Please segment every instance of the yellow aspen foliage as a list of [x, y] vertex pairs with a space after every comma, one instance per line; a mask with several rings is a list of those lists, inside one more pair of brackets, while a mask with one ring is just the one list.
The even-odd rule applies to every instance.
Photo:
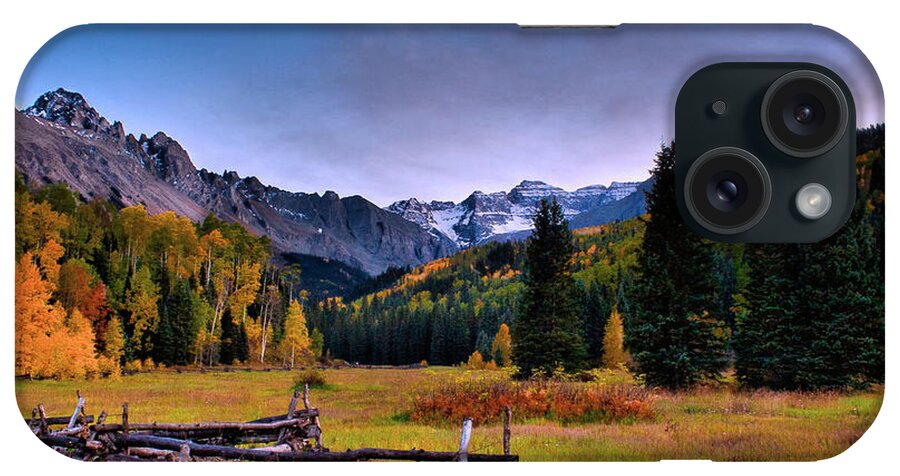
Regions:
[[197, 255], [199, 244], [193, 224], [187, 217], [179, 217], [174, 211], [167, 211], [148, 218], [152, 232], [149, 238], [149, 247], [155, 254], [161, 265], [180, 278], [185, 278], [195, 270], [198, 262]]
[[614, 306], [605, 328], [603, 343], [603, 353], [602, 360], [603, 366], [610, 369], [614, 369], [618, 368], [626, 363], [627, 357], [624, 348], [624, 331], [622, 318], [616, 306]]
[[245, 321], [245, 330], [248, 348], [248, 354], [251, 356], [256, 356], [258, 359], [262, 354], [261, 348], [262, 344], [262, 328], [261, 319], [252, 318], [252, 315], [251, 318]]
[[54, 292], [58, 282], [60, 267], [59, 260], [63, 255], [65, 250], [57, 241], [51, 238], [36, 252], [41, 272], [45, 278], [52, 284]]
[[485, 365], [484, 362], [483, 357], [480, 352], [476, 350], [469, 357], [466, 364], [466, 368], [470, 370], [479, 370], [484, 369]]
[[109, 321], [105, 332], [103, 336], [104, 347], [99, 360], [101, 372], [113, 377], [119, 376], [121, 372], [120, 363], [124, 353], [124, 345], [125, 345], [121, 322], [117, 317], [113, 316]]
[[214, 276], [219, 277], [227, 267], [228, 263], [225, 257], [225, 253], [229, 242], [224, 238], [219, 230], [214, 230], [199, 239], [199, 250], [203, 263], [203, 278], [204, 288], [208, 288]]
[[74, 309], [66, 321], [66, 335], [64, 339], [56, 339], [64, 341], [61, 345], [64, 364], [59, 366], [54, 376], [58, 378], [84, 378], [98, 373], [99, 369], [97, 357], [95, 353], [93, 329], [90, 322], [82, 314], [78, 309]]
[[15, 373], [31, 377], [60, 378], [81, 378], [98, 373], [98, 363], [94, 350], [94, 337], [91, 324], [76, 308], [67, 319], [64, 308], [59, 304], [50, 304], [53, 285], [42, 277], [31, 253], [27, 251], [20, 259], [16, 266], [15, 309]]
[[159, 296], [159, 288], [151, 279], [150, 271], [146, 268], [141, 268], [132, 276], [131, 287], [127, 292], [126, 307], [131, 312], [129, 323], [134, 327], [130, 340], [137, 351], [147, 353], [152, 349], [152, 341], [146, 336], [157, 328], [159, 319], [157, 303]]
[[138, 205], [125, 208], [120, 211], [120, 217], [126, 241], [126, 247], [125, 254], [129, 261], [129, 266], [133, 274], [136, 270], [138, 261], [143, 254], [147, 246], [152, 230], [152, 225], [147, 211], [143, 205]]
[[15, 225], [16, 249], [17, 253], [37, 250], [50, 240], [61, 242], [61, 231], [69, 226], [69, 220], [66, 216], [53, 211], [50, 205], [44, 202], [36, 203], [29, 198], [20, 199], [17, 194]]
[[289, 357], [290, 367], [293, 368], [297, 357], [311, 354], [310, 348], [311, 340], [309, 336], [305, 316], [301, 305], [296, 299], [291, 301], [285, 318], [284, 327], [284, 337], [281, 343], [283, 349], [284, 355]]
[[511, 365], [511, 339], [510, 330], [506, 323], [502, 323], [492, 343], [491, 348], [494, 362], [501, 367], [507, 367]]
[[65, 314], [61, 307], [56, 307], [49, 304], [52, 291], [52, 285], [43, 279], [31, 252], [27, 252], [21, 256], [16, 266], [15, 299], [15, 370], [17, 374], [32, 377], [40, 377], [42, 368], [46, 367], [44, 360], [48, 354], [54, 337], [63, 329]]
[[246, 316], [246, 308], [255, 300], [260, 288], [260, 276], [261, 264], [255, 262], [251, 263], [245, 262], [236, 267], [234, 279], [234, 290], [229, 299], [228, 303], [234, 317], [242, 322]]

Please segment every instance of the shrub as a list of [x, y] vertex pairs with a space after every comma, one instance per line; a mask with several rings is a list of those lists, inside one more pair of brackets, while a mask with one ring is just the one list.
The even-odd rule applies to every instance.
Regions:
[[137, 359], [127, 362], [126, 362], [124, 370], [128, 372], [139, 372], [143, 371], [143, 364], [140, 359]]
[[121, 368], [117, 358], [112, 358], [105, 356], [100, 356], [98, 359], [99, 373], [112, 379], [119, 379], [121, 372]]
[[476, 350], [469, 357], [467, 362], [464, 366], [469, 370], [479, 370], [484, 368], [484, 363], [483, 358], [480, 352]]
[[326, 386], [327, 382], [325, 372], [321, 370], [312, 368], [314, 369], [306, 369], [299, 371], [294, 381], [294, 390], [302, 390], [306, 384], [311, 388], [322, 388]]
[[475, 423], [495, 422], [500, 420], [504, 407], [511, 406], [515, 418], [547, 418], [568, 422], [625, 422], [653, 418], [653, 413], [650, 391], [634, 385], [566, 382], [549, 380], [516, 382], [503, 378], [481, 378], [441, 383], [415, 396], [410, 417], [415, 421], [438, 423], [456, 422], [465, 417], [471, 417]]

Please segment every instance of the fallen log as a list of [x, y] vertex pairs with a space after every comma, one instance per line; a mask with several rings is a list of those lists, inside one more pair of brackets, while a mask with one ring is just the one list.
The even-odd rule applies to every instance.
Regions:
[[[181, 439], [188, 439], [200, 442], [210, 442], [206, 440], [218, 440], [226, 442], [230, 444], [247, 443], [267, 443], [277, 441], [278, 437], [278, 430], [256, 431], [248, 431], [213, 429], [212, 430], [205, 429], [201, 430], [163, 431], [142, 431], [138, 433], [170, 438]], [[294, 427], [300, 429], [307, 428], [309, 424]], [[99, 434], [105, 434], [109, 432], [103, 432]]]
[[[63, 417], [46, 417], [46, 424], [49, 426], [68, 424], [70, 418], [68, 415]], [[83, 418], [86, 423], [94, 423], [94, 415], [84, 415]], [[25, 418], [26, 423], [31, 421], [31, 419]], [[35, 423], [38, 423], [38, 419], [35, 417]]]
[[77, 426], [75, 427], [68, 427], [64, 429], [52, 432], [51, 434], [55, 436], [75, 436], [80, 435], [86, 433], [87, 427], [83, 426]]
[[174, 455], [175, 451], [156, 449], [157, 448], [139, 447], [130, 447], [130, 455], [141, 458], [168, 458]]
[[[309, 423], [309, 418], [295, 418], [284, 420], [274, 421], [270, 423], [224, 422], [211, 422], [186, 424], [164, 423], [131, 423], [127, 425], [127, 432], [149, 431], [190, 432], [196, 430], [216, 430], [245, 432], [258, 431], [270, 431], [288, 427], [299, 427]], [[125, 430], [125, 425], [112, 423], [92, 425], [91, 429], [96, 432], [115, 432]]]
[[[249, 421], [245, 423], [270, 423], [287, 419], [290, 417], [286, 414], [281, 414], [279, 415], [271, 416]], [[306, 410], [296, 410], [294, 413], [294, 418], [312, 418], [320, 415], [319, 414], [318, 409], [314, 408]]]
[[[148, 447], [178, 452], [186, 444], [192, 457], [214, 457], [228, 459], [255, 461], [346, 461], [389, 460], [426, 461], [457, 461], [458, 452], [432, 452], [421, 450], [394, 450], [365, 448], [340, 452], [317, 451], [301, 452], [279, 452], [267, 450], [237, 448], [228, 446], [208, 445], [188, 441], [142, 434], [115, 434], [111, 435], [115, 445], [123, 447]], [[468, 461], [518, 461], [518, 455], [473, 454], [468, 455]]]
[[69, 436], [47, 435], [45, 436], [39, 436], [39, 439], [48, 446], [54, 447], [76, 449], [86, 449], [92, 451], [100, 451], [103, 447], [102, 443], [98, 441], [87, 441], [80, 438]]

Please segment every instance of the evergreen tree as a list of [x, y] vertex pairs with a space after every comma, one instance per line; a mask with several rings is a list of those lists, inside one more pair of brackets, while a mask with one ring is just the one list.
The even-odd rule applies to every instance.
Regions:
[[310, 350], [313, 354], [315, 358], [319, 358], [323, 355], [324, 337], [321, 331], [318, 330], [318, 328], [314, 328], [310, 333]]
[[785, 245], [755, 245], [746, 247], [749, 278], [739, 297], [740, 309], [735, 337], [736, 372], [740, 382], [752, 387], [811, 390], [829, 388], [861, 387], [884, 380], [884, 302], [883, 211], [883, 166], [877, 166], [877, 159], [884, 160], [883, 126], [860, 131], [860, 147], [871, 147], [861, 149], [858, 161], [858, 199], [848, 222], [834, 235], [818, 243]]
[[674, 146], [665, 144], [658, 154], [652, 174], [654, 185], [647, 197], [647, 210], [650, 215], [639, 254], [636, 275], [628, 300], [630, 310], [625, 322], [626, 345], [631, 351], [639, 370], [650, 384], [675, 389], [687, 387], [703, 378], [716, 376], [724, 366], [725, 335], [718, 317], [712, 314], [717, 307], [717, 284], [713, 274], [713, 258], [711, 245], [692, 232], [684, 223], [675, 203]]
[[884, 284], [875, 229], [867, 220], [866, 200], [861, 198], [847, 224], [835, 235], [819, 243], [787, 245], [755, 245], [748, 257], [751, 278], [741, 296], [743, 304], [735, 338], [736, 360], [735, 367], [739, 380], [751, 387], [810, 390], [828, 388], [862, 387], [870, 383], [884, 381]]
[[491, 359], [491, 346], [492, 340], [484, 330], [478, 332], [478, 334], [475, 345], [475, 350], [479, 352], [483, 356], [487, 356], [488, 359]]
[[735, 370], [739, 380], [750, 387], [795, 388], [802, 386], [796, 379], [801, 372], [808, 372], [810, 365], [809, 345], [816, 336], [810, 335], [811, 326], [803, 322], [803, 315], [799, 312], [794, 278], [797, 264], [792, 258], [794, 246], [779, 244], [748, 245], [746, 258], [750, 270], [748, 284], [739, 297], [741, 311], [738, 315], [733, 345], [736, 351]]
[[562, 207], [555, 201], [542, 200], [537, 214], [534, 219], [534, 231], [527, 243], [524, 276], [525, 288], [521, 313], [516, 321], [512, 336], [512, 360], [519, 368], [516, 377], [527, 378], [536, 373], [551, 375], [557, 367], [562, 367], [568, 371], [577, 370], [583, 367], [586, 353], [580, 330], [581, 325], [574, 295], [575, 286], [571, 274], [571, 263], [574, 250], [573, 238], [563, 214]]
[[234, 321], [230, 307], [225, 307], [222, 313], [221, 320], [221, 334], [219, 358], [220, 362], [225, 365], [230, 365], [236, 361], [246, 361], [246, 349], [243, 354], [244, 358], [240, 356], [240, 348], [242, 344], [246, 348], [246, 337], [243, 343], [240, 342], [242, 326]]
[[196, 318], [195, 297], [188, 280], [178, 280], [174, 285], [164, 300], [161, 306], [160, 319], [155, 337], [156, 342], [153, 348], [153, 357], [155, 361], [170, 365], [186, 365], [192, 361], [192, 347], [200, 327]]
[[431, 319], [431, 335], [428, 361], [433, 364], [440, 365], [446, 365], [452, 363], [447, 353], [447, 317], [445, 312], [442, 312], [442, 306], [440, 309], [436, 306], [435, 312]]
[[611, 312], [612, 308], [604, 286], [594, 280], [579, 287], [579, 298], [580, 312], [583, 322], [583, 332], [586, 349], [590, 360], [593, 365], [599, 363], [604, 350], [604, 330]]
[[233, 342], [233, 347], [234, 357], [240, 362], [246, 362], [250, 359], [249, 350], [249, 344], [247, 334], [246, 325], [243, 321], [239, 326], [237, 335]]

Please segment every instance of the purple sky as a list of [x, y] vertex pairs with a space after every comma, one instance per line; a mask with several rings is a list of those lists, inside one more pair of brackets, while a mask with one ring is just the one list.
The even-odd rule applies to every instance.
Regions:
[[196, 165], [215, 171], [232, 170], [288, 190], [362, 195], [382, 206], [402, 198], [461, 200], [474, 190], [508, 190], [523, 179], [538, 179], [570, 190], [591, 184], [645, 179], [659, 143], [672, 137], [674, 99], [681, 85], [698, 67], [721, 61], [812, 61], [832, 68], [847, 81], [856, 99], [859, 125], [884, 121], [882, 91], [871, 65], [851, 43], [831, 31], [808, 26], [627, 26], [614, 29], [522, 29], [512, 25], [446, 26], [87, 26], [69, 30], [54, 38], [34, 57], [22, 77], [16, 98], [17, 109], [30, 105], [43, 92], [60, 87], [80, 92], [105, 117], [123, 122], [127, 131], [137, 134], [163, 130], [186, 147]]

